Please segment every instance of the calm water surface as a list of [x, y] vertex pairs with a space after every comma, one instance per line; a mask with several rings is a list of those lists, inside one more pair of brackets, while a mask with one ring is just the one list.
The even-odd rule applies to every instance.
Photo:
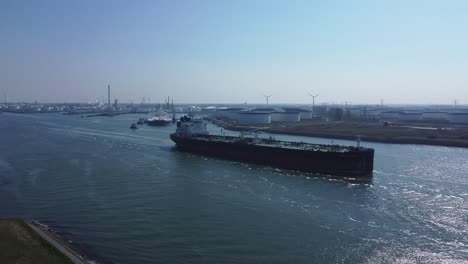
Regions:
[[[376, 149], [374, 177], [370, 183], [360, 183], [337, 180], [253, 165], [197, 156], [176, 151], [168, 136], [175, 127], [146, 127], [133, 131], [127, 127], [139, 117], [134, 115], [111, 117], [82, 118], [78, 116], [1, 114], [0, 119], [0, 217], [19, 217], [37, 220], [50, 226], [78, 245], [98, 263], [395, 263], [468, 263], [468, 150], [458, 148], [370, 143], [362, 144]], [[275, 136], [283, 139], [327, 143], [332, 140], [289, 136]], [[334, 143], [356, 144], [348, 141], [334, 140]], [[219, 132], [219, 128], [211, 127], [212, 131]]]

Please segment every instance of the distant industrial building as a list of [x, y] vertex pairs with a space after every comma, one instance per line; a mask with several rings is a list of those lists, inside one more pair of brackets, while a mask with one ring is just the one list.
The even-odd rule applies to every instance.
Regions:
[[270, 116], [270, 122], [300, 122], [300, 110], [296, 108], [256, 108], [251, 110], [251, 112], [260, 113], [268, 113]]
[[346, 108], [345, 111], [349, 113], [350, 117], [354, 119], [373, 120], [378, 120], [380, 117], [381, 119], [382, 109], [371, 108], [365, 107], [360, 107], [358, 108]]
[[253, 123], [261, 123], [263, 124], [273, 122], [300, 122], [301, 118], [300, 117], [301, 112], [297, 109], [267, 108], [256, 108], [252, 109], [238, 108], [220, 108], [215, 112], [215, 117], [221, 118], [225, 118], [238, 121], [240, 123], [250, 124]]
[[287, 112], [298, 112], [300, 117], [299, 116], [299, 121], [306, 120], [314, 119], [313, 118], [313, 113], [312, 111], [300, 108], [282, 108]]
[[278, 108], [271, 108], [267, 107], [263, 108], [263, 107], [261, 108], [255, 108], [250, 110], [250, 111], [255, 112], [268, 112], [270, 113], [275, 112], [279, 110]]
[[309, 110], [301, 109], [300, 114], [300, 118], [301, 122], [303, 120], [310, 120], [314, 118], [313, 113], [313, 112]]
[[446, 109], [442, 111], [386, 111], [381, 113], [381, 120], [386, 121], [416, 122], [419, 121], [425, 122], [444, 123], [464, 124], [468, 124], [468, 111], [463, 109], [449, 110]]
[[[343, 114], [352, 119], [389, 121], [400, 122], [418, 122], [468, 124], [468, 109], [439, 109], [435, 110], [425, 109], [395, 109], [376, 107], [361, 107], [343, 108]], [[202, 112], [210, 113], [210, 115], [219, 118], [223, 118], [237, 121], [238, 123], [249, 124], [255, 123], [260, 124], [266, 124], [276, 122], [293, 123], [313, 119], [313, 112], [309, 110], [301, 108], [283, 107], [262, 107], [250, 109], [243, 107], [226, 107], [218, 108], [213, 106], [203, 108]]]
[[220, 118], [224, 118], [234, 120], [238, 120], [239, 118], [239, 117], [238, 113], [243, 110], [246, 110], [243, 108], [218, 108], [215, 113], [215, 117]]

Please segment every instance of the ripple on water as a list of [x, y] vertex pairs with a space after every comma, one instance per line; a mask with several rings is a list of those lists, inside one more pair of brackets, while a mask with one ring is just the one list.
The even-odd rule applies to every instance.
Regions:
[[[83, 243], [101, 259], [111, 262], [134, 263], [151, 263], [155, 258], [164, 263], [189, 262], [230, 263], [287, 262], [308, 263], [315, 259], [317, 263], [465, 263], [468, 258], [468, 166], [468, 151], [449, 148], [365, 143], [376, 148], [376, 164], [373, 179], [369, 182], [357, 182], [350, 179], [339, 179], [205, 157], [173, 151], [173, 145], [167, 137], [170, 129], [143, 129], [129, 133], [128, 122], [134, 117], [83, 119], [58, 116], [53, 118], [42, 117], [17, 117], [6, 124], [18, 126], [19, 132], [1, 131], [6, 136], [0, 138], [1, 147], [6, 146], [9, 153], [0, 153], [0, 177], [9, 170], [17, 186], [3, 185], [0, 197], [10, 204], [0, 203], [0, 213], [14, 214], [23, 210], [25, 215], [60, 224], [57, 228], [70, 232], [74, 242]], [[36, 127], [29, 118], [42, 121]]]

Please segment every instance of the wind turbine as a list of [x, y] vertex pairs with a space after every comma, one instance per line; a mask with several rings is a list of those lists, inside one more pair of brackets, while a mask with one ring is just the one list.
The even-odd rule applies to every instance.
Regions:
[[267, 105], [269, 104], [269, 98], [273, 95], [264, 95], [265, 99], [266, 97]]
[[4, 88], [3, 93], [3, 97], [4, 101], [3, 99], [5, 106], [6, 104], [7, 98], [6, 100], [7, 96], [7, 92]]
[[313, 95], [309, 93], [307, 94], [313, 98], [312, 113], [312, 118], [314, 118], [314, 112], [315, 98], [319, 96], [319, 94]]

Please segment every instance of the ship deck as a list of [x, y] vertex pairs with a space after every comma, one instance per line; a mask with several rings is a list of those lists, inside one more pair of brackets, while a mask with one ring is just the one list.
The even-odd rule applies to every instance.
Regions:
[[372, 151], [372, 149], [363, 147], [345, 146], [337, 145], [315, 144], [303, 142], [280, 141], [274, 139], [254, 137], [237, 137], [229, 136], [207, 135], [198, 135], [190, 137], [194, 139], [211, 142], [219, 142], [239, 144], [243, 144], [259, 146], [281, 148], [302, 150], [318, 152], [333, 152], [337, 153], [356, 152], [367, 152]]

